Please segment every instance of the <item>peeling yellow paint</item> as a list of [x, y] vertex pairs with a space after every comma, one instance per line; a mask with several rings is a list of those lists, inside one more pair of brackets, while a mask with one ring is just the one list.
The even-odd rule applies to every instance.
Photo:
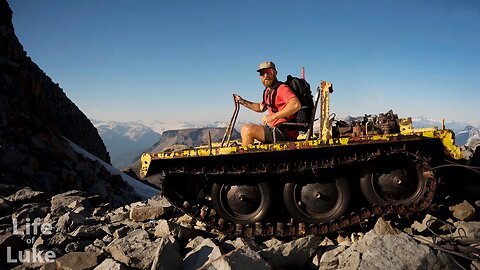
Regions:
[[435, 138], [440, 140], [444, 146], [447, 153], [454, 159], [462, 159], [462, 153], [460, 147], [455, 144], [455, 137], [453, 132], [449, 130], [439, 130], [436, 128], [426, 128], [422, 129], [408, 129], [401, 133], [381, 135], [375, 135], [353, 138], [349, 137], [341, 138], [334, 138], [326, 140], [314, 139], [307, 141], [303, 140], [301, 141], [270, 144], [255, 144], [247, 146], [230, 146], [226, 147], [212, 146], [212, 148], [202, 147], [192, 149], [168, 152], [148, 153], [143, 154], [141, 158], [142, 165], [140, 171], [141, 177], [145, 176], [153, 159], [168, 159], [190, 157], [227, 155], [248, 153], [269, 151], [269, 152], [290, 150], [293, 149], [301, 149], [325, 147], [353, 145], [376, 142], [402, 141], [403, 138], [406, 141], [421, 138]]

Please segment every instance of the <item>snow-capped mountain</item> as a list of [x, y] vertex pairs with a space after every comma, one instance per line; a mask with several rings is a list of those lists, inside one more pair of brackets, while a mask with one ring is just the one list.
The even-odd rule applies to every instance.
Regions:
[[178, 122], [174, 123], [170, 122], [152, 121], [154, 122], [147, 123], [147, 125], [153, 127], [151, 128], [155, 130], [158, 132], [162, 133], [167, 130], [177, 130], [195, 128], [216, 127], [225, 127], [229, 124], [228, 123], [221, 121], [216, 121], [210, 122], [206, 121], [190, 122]]
[[159, 120], [153, 121], [148, 122], [140, 120], [136, 121], [133, 121], [125, 123], [128, 124], [147, 127], [151, 129], [161, 135], [164, 131], [171, 130], [177, 130], [193, 128], [216, 127], [225, 127], [229, 124], [224, 121], [189, 121], [171, 122], [157, 121]]
[[455, 137], [456, 139], [456, 144], [459, 145], [466, 145], [470, 147], [475, 149], [476, 146], [480, 144], [480, 131], [478, 128], [471, 126], [467, 126], [467, 127], [459, 132], [457, 132]]
[[[229, 123], [222, 121], [174, 122], [151, 121], [153, 122], [137, 121], [122, 122], [114, 121], [103, 121], [90, 119], [98, 131], [107, 148], [112, 160], [112, 165], [117, 168], [123, 168], [131, 163], [155, 144], [158, 144], [161, 136], [165, 131], [174, 130], [180, 130], [211, 127], [212, 128], [225, 128]], [[237, 129], [245, 123], [239, 121], [236, 126]]]
[[475, 133], [478, 133], [478, 129], [472, 126], [467, 126], [462, 130], [456, 133], [455, 138], [457, 146], [458, 145], [463, 145], [467, 144], [468, 140], [469, 140], [470, 136], [475, 136]]
[[[455, 132], [455, 143], [460, 146], [466, 145], [473, 149], [480, 145], [480, 121], [472, 122], [450, 121], [445, 121], [445, 127]], [[436, 126], [440, 128], [442, 124], [441, 121], [430, 119], [423, 117], [412, 118], [413, 125], [415, 128], [419, 128]]]
[[[470, 126], [479, 129], [480, 127], [480, 122], [478, 121], [474, 122], [452, 121], [447, 121], [449, 120], [445, 121], [445, 127], [455, 132], [456, 133], [461, 131], [465, 129], [466, 127]], [[431, 127], [436, 126], [440, 128], [442, 126], [442, 122], [441, 120], [431, 119], [424, 117], [416, 117], [412, 118], [412, 120], [414, 128], [418, 128]]]
[[146, 149], [150, 147], [159, 140], [160, 134], [149, 127], [138, 122], [117, 122], [111, 121], [107, 122], [92, 120], [91, 121], [97, 129], [111, 157], [112, 165], [117, 168], [122, 168], [134, 161], [134, 159]]

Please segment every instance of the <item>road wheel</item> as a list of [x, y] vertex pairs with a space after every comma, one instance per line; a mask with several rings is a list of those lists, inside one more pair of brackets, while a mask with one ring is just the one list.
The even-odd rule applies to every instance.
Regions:
[[397, 204], [407, 205], [418, 202], [424, 197], [424, 193], [429, 189], [428, 181], [434, 178], [432, 173], [425, 169], [425, 163], [421, 160], [411, 160], [408, 156], [399, 155], [388, 157], [372, 162], [362, 171], [360, 183], [361, 189], [364, 196], [370, 203], [383, 206], [388, 204], [393, 205], [399, 205]]
[[247, 224], [258, 222], [267, 216], [272, 206], [272, 195], [270, 186], [266, 183], [262, 183], [243, 185], [238, 185], [214, 183], [212, 186], [212, 203], [214, 208], [220, 216], [234, 223]]
[[317, 182], [299, 183], [289, 183], [285, 184], [284, 189], [283, 196], [286, 208], [292, 217], [300, 222], [311, 223], [325, 223], [338, 218], [344, 215], [349, 206], [350, 198], [350, 188], [347, 178], [323, 176], [319, 178]]

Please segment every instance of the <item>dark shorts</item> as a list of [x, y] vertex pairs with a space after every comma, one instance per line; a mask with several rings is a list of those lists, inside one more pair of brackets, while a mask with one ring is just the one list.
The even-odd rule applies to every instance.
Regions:
[[267, 125], [263, 125], [265, 137], [265, 143], [269, 144], [274, 142], [274, 137], [273, 133], [275, 129], [275, 138], [277, 142], [280, 141], [292, 141], [297, 139], [293, 138], [287, 135], [284, 128], [279, 127], [273, 128]]

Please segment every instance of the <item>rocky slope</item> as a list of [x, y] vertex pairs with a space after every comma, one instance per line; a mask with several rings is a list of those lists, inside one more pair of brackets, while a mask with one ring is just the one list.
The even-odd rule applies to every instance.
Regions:
[[128, 188], [120, 183], [117, 176], [110, 175], [102, 166], [75, 153], [66, 139], [78, 145], [105, 161], [109, 162], [110, 158], [102, 141], [95, 128], [86, 117], [65, 94], [60, 87], [56, 84], [29, 58], [15, 35], [12, 23], [12, 13], [6, 1], [2, 0], [0, 4], [0, 110], [0, 183], [23, 187], [26, 186], [53, 194], [71, 189], [92, 190], [101, 183], [110, 182], [111, 190], [117, 189], [119, 201], [126, 201], [121, 197], [130, 198], [123, 192], [128, 192]]
[[[23, 226], [29, 228], [35, 218], [45, 218], [49, 208], [46, 204], [52, 196], [71, 190], [82, 190], [85, 196], [97, 204], [106, 204], [108, 210], [140, 199], [136, 191], [117, 174], [113, 174], [98, 161], [90, 159], [74, 150], [72, 144], [74, 143], [89, 151], [105, 162], [109, 162], [110, 158], [102, 141], [95, 128], [86, 117], [52, 80], [29, 58], [15, 35], [12, 23], [12, 13], [6, 0], [0, 0], [0, 229], [0, 254], [4, 259], [7, 254], [6, 247], [11, 246], [5, 241], [5, 235]], [[35, 190], [34, 194], [26, 195], [21, 192], [11, 198], [12, 193], [21, 190]], [[32, 242], [24, 241], [17, 247], [31, 247]], [[2, 260], [0, 264], [4, 264], [6, 260]], [[29, 195], [34, 197], [31, 201]]]
[[24, 136], [39, 135], [52, 132], [59, 136], [63, 136], [105, 161], [110, 161], [106, 148], [96, 130], [89, 120], [65, 94], [59, 86], [55, 83], [29, 58], [15, 35], [12, 23], [12, 12], [6, 1], [2, 0], [0, 4], [0, 70], [2, 75], [0, 79], [0, 127], [2, 131], [1, 137], [13, 136], [18, 133]]
[[[396, 225], [382, 218], [378, 218], [374, 227], [368, 232], [351, 232], [329, 237], [308, 236], [296, 239], [250, 239], [215, 233], [206, 229], [204, 225], [178, 213], [159, 195], [146, 201], [128, 204], [111, 210], [96, 196], [91, 196], [81, 191], [71, 191], [49, 197], [44, 193], [25, 188], [19, 190], [12, 188], [1, 192], [5, 199], [0, 205], [0, 210], [13, 209], [13, 216], [19, 225], [0, 227], [0, 260], [10, 262], [3, 267], [17, 269], [191, 269], [370, 269], [465, 269], [480, 267], [480, 222], [474, 221], [479, 207], [464, 202], [450, 208], [452, 215], [449, 223], [428, 215], [423, 219], [410, 221], [408, 226]], [[18, 256], [26, 256], [22, 264]], [[5, 206], [6, 200], [10, 206]]]

